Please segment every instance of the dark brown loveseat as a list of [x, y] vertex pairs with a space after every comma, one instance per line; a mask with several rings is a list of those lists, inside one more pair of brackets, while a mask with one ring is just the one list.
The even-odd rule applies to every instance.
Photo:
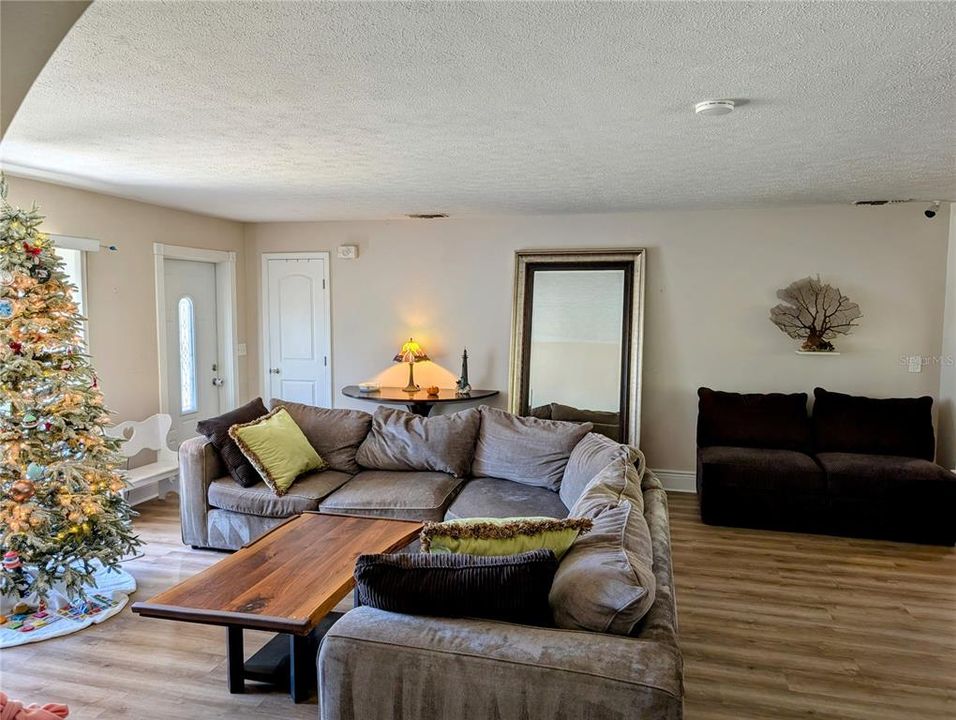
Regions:
[[807, 394], [737, 394], [700, 388], [697, 436], [697, 483], [702, 521], [712, 524], [840, 534], [949, 545], [956, 543], [956, 475], [933, 462], [935, 446], [931, 398], [876, 399], [833, 393], [817, 387], [812, 418], [807, 415]]

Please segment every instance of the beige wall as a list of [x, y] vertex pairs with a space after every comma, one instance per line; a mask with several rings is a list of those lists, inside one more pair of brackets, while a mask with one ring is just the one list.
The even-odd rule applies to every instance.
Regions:
[[[342, 386], [378, 376], [390, 384], [404, 385], [406, 369], [389, 364], [401, 341], [412, 334], [443, 368], [416, 367], [416, 380], [447, 385], [457, 373], [461, 347], [470, 348], [472, 386], [506, 389], [508, 377], [514, 251], [520, 248], [637, 246], [648, 248], [642, 444], [652, 467], [686, 471], [694, 467], [696, 388], [701, 385], [740, 391], [807, 391], [819, 384], [833, 390], [874, 395], [938, 395], [940, 368], [930, 363], [921, 374], [909, 374], [899, 358], [905, 355], [939, 356], [941, 352], [949, 214], [930, 222], [911, 206], [875, 208], [819, 206], [799, 208], [401, 221], [258, 224], [246, 227], [246, 280], [250, 293], [247, 318], [250, 391], [258, 393], [262, 385], [258, 357], [258, 292], [261, 252], [332, 250], [333, 382], [336, 407], [367, 407], [341, 396]], [[857, 333], [837, 342], [842, 356], [797, 356], [794, 343], [767, 320], [777, 289], [800, 277], [818, 273], [860, 304], [864, 315]], [[341, 244], [359, 245], [359, 260], [337, 260], [334, 249]]]
[[[940, 359], [939, 418], [938, 427], [938, 462], [948, 468], [956, 468], [956, 214], [951, 211], [949, 222], [949, 247], [947, 263], [947, 275], [942, 353]], [[940, 217], [937, 221], [942, 220], [945, 225], [945, 218]]]
[[[41, 227], [45, 232], [86, 237], [119, 246], [119, 252], [88, 253], [87, 278], [88, 314], [90, 321], [90, 343], [107, 406], [116, 413], [116, 421], [144, 418], [159, 411], [159, 397], [153, 242], [237, 252], [239, 342], [244, 342], [245, 304], [243, 269], [243, 229], [241, 224], [147, 204], [15, 177], [9, 177], [9, 202], [25, 207], [36, 201], [47, 218]], [[246, 395], [245, 358], [240, 358], [239, 388], [241, 397]]]

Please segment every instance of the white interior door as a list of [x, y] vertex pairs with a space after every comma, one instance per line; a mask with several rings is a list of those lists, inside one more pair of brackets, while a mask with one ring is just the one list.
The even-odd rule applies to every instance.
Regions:
[[216, 269], [215, 263], [175, 259], [167, 259], [164, 264], [164, 282], [166, 330], [167, 406], [173, 421], [170, 436], [170, 444], [175, 447], [184, 440], [196, 435], [195, 426], [198, 421], [220, 414], [222, 381], [219, 374], [217, 311]]
[[326, 259], [309, 258], [266, 259], [265, 315], [268, 319], [267, 332], [267, 387], [270, 397], [324, 407], [331, 407], [329, 358], [328, 291], [326, 280]]

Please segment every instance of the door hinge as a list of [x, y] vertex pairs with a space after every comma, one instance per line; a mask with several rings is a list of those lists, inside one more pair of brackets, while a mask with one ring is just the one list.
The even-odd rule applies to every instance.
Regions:
[[323, 290], [326, 289], [326, 282], [324, 278], [322, 281], [322, 288]]
[[324, 367], [327, 367], [328, 363], [328, 359], [326, 355], [325, 357], [324, 355], [323, 360]]

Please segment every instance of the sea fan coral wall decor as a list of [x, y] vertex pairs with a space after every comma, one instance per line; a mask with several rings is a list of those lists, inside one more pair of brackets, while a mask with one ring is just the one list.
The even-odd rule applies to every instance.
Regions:
[[783, 302], [770, 309], [770, 320], [782, 331], [792, 338], [803, 339], [801, 350], [808, 352], [833, 352], [834, 346], [830, 341], [838, 335], [846, 335], [858, 324], [854, 322], [862, 316], [859, 306], [831, 285], [822, 283], [818, 276], [801, 279], [776, 292], [777, 296]]

